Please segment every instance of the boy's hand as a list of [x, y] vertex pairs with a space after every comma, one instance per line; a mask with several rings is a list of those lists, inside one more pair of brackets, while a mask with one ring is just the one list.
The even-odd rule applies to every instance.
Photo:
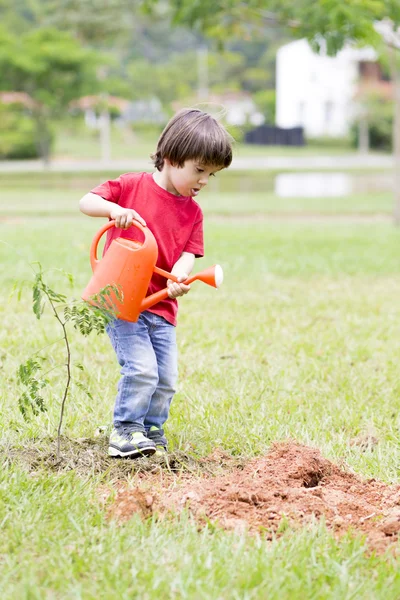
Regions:
[[184, 295], [188, 293], [190, 289], [190, 285], [186, 285], [183, 283], [188, 277], [188, 275], [184, 273], [178, 277], [180, 283], [177, 283], [171, 280], [167, 279], [168, 292], [168, 296], [173, 299]]
[[110, 218], [115, 221], [115, 226], [122, 229], [126, 229], [130, 227], [134, 220], [138, 221], [141, 225], [146, 226], [146, 223], [142, 217], [135, 211], [131, 209], [128, 209], [115, 205], [110, 212]]

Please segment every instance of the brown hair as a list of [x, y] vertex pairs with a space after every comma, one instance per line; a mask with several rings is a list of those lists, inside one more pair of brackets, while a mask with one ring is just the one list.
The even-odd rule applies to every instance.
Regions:
[[232, 163], [232, 150], [231, 137], [220, 123], [209, 114], [197, 109], [182, 109], [168, 122], [159, 139], [156, 151], [151, 157], [157, 170], [162, 171], [164, 163], [166, 157], [174, 166], [183, 167], [185, 160], [198, 160], [203, 164], [226, 168]]

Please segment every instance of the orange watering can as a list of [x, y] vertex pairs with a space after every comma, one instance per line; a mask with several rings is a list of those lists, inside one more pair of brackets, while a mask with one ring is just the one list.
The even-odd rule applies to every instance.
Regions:
[[[147, 297], [146, 296], [153, 273], [156, 273], [168, 279], [178, 282], [178, 278], [170, 273], [156, 266], [158, 254], [157, 242], [152, 232], [137, 221], [131, 223], [144, 234], [144, 242], [119, 237], [112, 241], [107, 251], [100, 261], [97, 257], [97, 250], [100, 239], [106, 231], [115, 225], [115, 221], [110, 221], [99, 230], [93, 239], [90, 251], [90, 259], [93, 272], [93, 276], [82, 294], [84, 300], [94, 305], [101, 306], [100, 302], [96, 300], [96, 296], [108, 286], [116, 286], [120, 294], [111, 294], [117, 317], [123, 320], [134, 322], [138, 320], [140, 313], [168, 297], [168, 288], [163, 289]], [[218, 264], [188, 278], [184, 283], [189, 284], [196, 280], [199, 280], [218, 289], [223, 280], [223, 270]]]

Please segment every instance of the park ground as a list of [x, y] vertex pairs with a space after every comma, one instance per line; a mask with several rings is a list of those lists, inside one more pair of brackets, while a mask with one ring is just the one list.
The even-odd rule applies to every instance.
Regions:
[[[391, 191], [368, 190], [342, 198], [279, 198], [273, 193], [272, 174], [226, 172], [201, 198], [206, 220], [206, 254], [195, 270], [217, 262], [224, 266], [225, 282], [218, 291], [197, 283], [180, 303], [179, 340], [180, 364], [179, 386], [166, 429], [170, 444], [170, 460], [113, 461], [105, 455], [118, 371], [106, 335], [83, 337], [72, 328], [69, 334], [77, 381], [67, 402], [60, 461], [56, 459], [56, 434], [61, 398], [65, 384], [65, 357], [56, 320], [46, 308], [40, 320], [34, 317], [30, 287], [39, 261], [49, 286], [71, 298], [78, 298], [90, 275], [88, 249], [100, 222], [80, 215], [76, 207], [81, 194], [116, 172], [4, 173], [2, 177], [0, 233], [1, 326], [0, 434], [3, 465], [0, 475], [0, 548], [2, 597], [34, 599], [149, 598], [333, 598], [398, 598], [400, 594], [399, 556], [400, 360], [400, 232], [393, 224]], [[24, 421], [17, 406], [21, 390], [16, 377], [17, 368], [31, 356], [41, 356], [49, 384], [43, 394], [47, 411]], [[20, 294], [11, 295], [15, 282], [27, 281]], [[73, 274], [72, 283], [62, 271]]]

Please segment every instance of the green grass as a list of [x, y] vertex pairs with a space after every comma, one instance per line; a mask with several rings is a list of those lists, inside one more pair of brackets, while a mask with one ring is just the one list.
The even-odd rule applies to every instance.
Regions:
[[[100, 158], [99, 132], [85, 128], [81, 122], [77, 123], [72, 122], [68, 124], [60, 125], [55, 138], [54, 151], [54, 158], [65, 159], [91, 159]], [[239, 142], [235, 143], [235, 154], [239, 157], [287, 156], [343, 155], [356, 153], [357, 149], [344, 140], [339, 143], [334, 140], [331, 144], [327, 141], [323, 143], [313, 140], [303, 147], [251, 145]], [[160, 132], [156, 131], [147, 133], [131, 131], [127, 129], [122, 130], [114, 125], [111, 130], [111, 155], [112, 159], [145, 158], [154, 152]]]
[[[0, 516], [4, 521], [0, 550], [5, 559], [2, 566], [2, 597], [28, 599], [77, 598], [81, 599], [112, 598], [219, 598], [227, 599], [280, 598], [371, 598], [397, 597], [400, 590], [399, 572], [394, 558], [385, 560], [365, 556], [361, 542], [347, 537], [340, 544], [334, 541], [320, 525], [292, 536], [289, 532], [278, 541], [266, 544], [262, 540], [223, 532], [209, 526], [201, 532], [184, 514], [179, 521], [143, 522], [135, 518], [122, 527], [113, 522], [105, 522], [91, 485], [70, 474], [52, 480], [41, 474], [33, 480], [23, 473], [12, 470], [3, 472], [1, 479], [2, 506]], [[6, 518], [12, 512], [14, 521]]]
[[[228, 212], [229, 204], [213, 204], [211, 192], [206, 201], [206, 259], [197, 262], [196, 269], [219, 261], [225, 269], [225, 282], [218, 292], [197, 282], [181, 303], [178, 333], [180, 356], [179, 385], [166, 429], [173, 451], [181, 450], [205, 457], [217, 446], [234, 456], [251, 457], [265, 453], [274, 441], [290, 438], [318, 447], [327, 458], [346, 465], [361, 475], [399, 483], [400, 454], [400, 303], [400, 232], [389, 224], [272, 223], [254, 218], [212, 219], [213, 212]], [[162, 521], [135, 519], [122, 526], [107, 520], [96, 493], [100, 483], [112, 488], [114, 475], [55, 471], [39, 465], [26, 470], [31, 450], [47, 451], [55, 434], [63, 383], [62, 369], [49, 372], [51, 392], [46, 397], [49, 411], [25, 423], [17, 409], [18, 388], [15, 375], [17, 366], [44, 346], [50, 369], [63, 361], [62, 345], [52, 343], [61, 336], [48, 311], [38, 322], [33, 315], [30, 291], [26, 290], [19, 301], [8, 297], [15, 279], [33, 279], [29, 261], [39, 260], [45, 269], [61, 268], [75, 275], [72, 289], [59, 271], [50, 270], [46, 280], [56, 289], [78, 298], [90, 275], [88, 251], [92, 236], [103, 221], [81, 216], [75, 209], [80, 190], [31, 189], [28, 197], [21, 187], [2, 197], [2, 212], [19, 218], [0, 223], [0, 331], [0, 436], [5, 460], [0, 476], [0, 586], [2, 598], [43, 599], [142, 598], [267, 599], [383, 599], [400, 597], [399, 559], [369, 554], [363, 539], [349, 535], [336, 542], [321, 522], [308, 529], [290, 530], [273, 542], [225, 532], [211, 525], [201, 530], [186, 515]], [[64, 431], [71, 439], [92, 438], [97, 427], [109, 424], [119, 370], [106, 336], [83, 338], [71, 330], [73, 360], [85, 365], [82, 381], [90, 388], [94, 401], [74, 387], [67, 408]], [[237, 196], [229, 208], [232, 216], [255, 211], [260, 199]], [[378, 439], [374, 450], [351, 444], [355, 437], [371, 434]], [[25, 463], [10, 458], [25, 450]]]
[[385, 560], [365, 556], [361, 542], [348, 537], [339, 544], [331, 539], [322, 526], [301, 531], [295, 536], [288, 533], [278, 541], [267, 544], [258, 539], [226, 533], [210, 527], [201, 531], [184, 515], [179, 521], [143, 522], [135, 518], [122, 527], [113, 522], [105, 522], [91, 485], [70, 474], [52, 480], [42, 474], [33, 480], [22, 473], [5, 471], [1, 477], [2, 505], [0, 519], [12, 513], [15, 519], [4, 521], [0, 550], [5, 559], [2, 565], [2, 597], [28, 599], [81, 599], [182, 598], [252, 599], [257, 598], [317, 598], [324, 599], [397, 597], [400, 590], [399, 572], [394, 558]]
[[[212, 216], [221, 215], [225, 216], [256, 215], [304, 215], [308, 214], [321, 215], [355, 215], [391, 214], [393, 207], [393, 199], [390, 193], [382, 193], [378, 195], [359, 194], [343, 198], [280, 198], [270, 192], [245, 194], [241, 193], [215, 193], [210, 189], [202, 193], [199, 201], [206, 216]], [[3, 188], [2, 192], [7, 204], [1, 210], [0, 216], [7, 216], [76, 215], [77, 205], [80, 198], [90, 190], [90, 186], [85, 188], [81, 185], [76, 190], [54, 189], [34, 190], [21, 195], [21, 191]]]
[[[227, 170], [213, 178], [206, 189], [201, 193], [198, 200], [207, 216], [282, 215], [352, 215], [392, 214], [393, 208], [393, 194], [385, 191], [366, 193], [354, 193], [346, 197], [328, 198], [324, 197], [310, 198], [281, 198], [274, 193], [274, 173], [257, 172], [253, 173], [232, 171]], [[0, 216], [37, 216], [76, 215], [76, 208], [79, 198], [101, 182], [118, 176], [117, 172], [93, 173], [55, 173], [50, 171], [46, 173], [23, 173], [2, 175], [2, 198], [0, 206]]]

